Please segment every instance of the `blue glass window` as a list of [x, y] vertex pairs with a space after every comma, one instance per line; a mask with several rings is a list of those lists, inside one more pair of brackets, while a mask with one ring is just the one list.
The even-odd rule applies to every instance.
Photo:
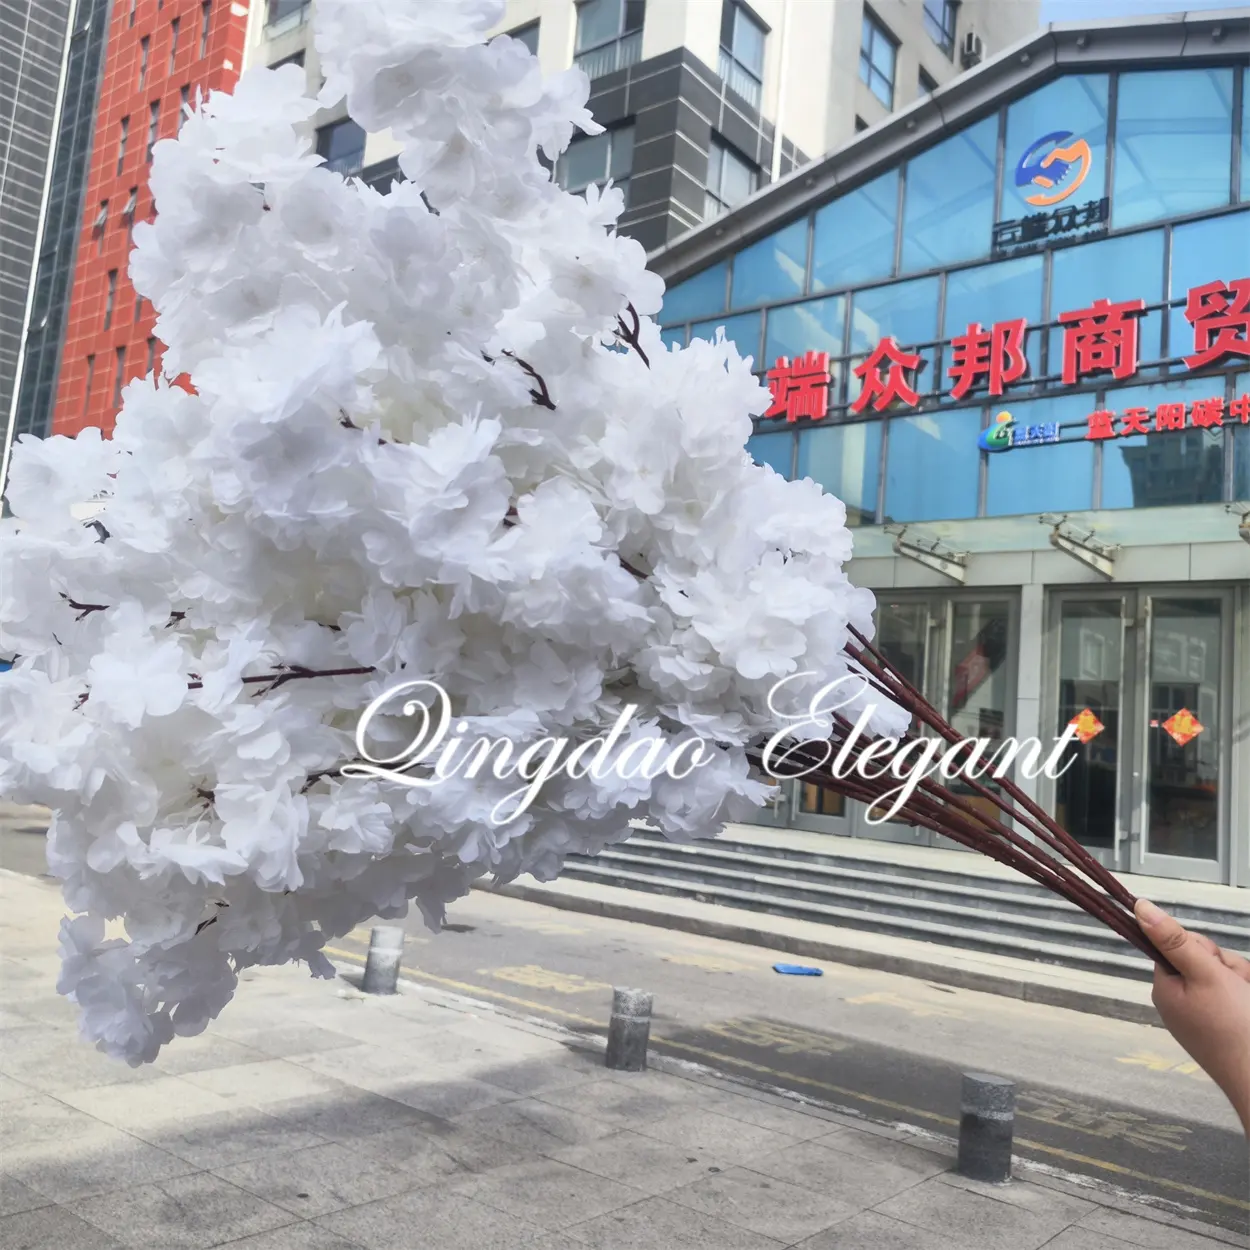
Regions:
[[686, 343], [686, 329], [684, 325], [674, 328], [662, 329], [660, 335], [662, 342], [668, 347], [684, 347]]
[[[1114, 302], [1142, 299], [1149, 305], [1162, 300], [1163, 274], [1163, 236], [1160, 230], [1091, 242], [1055, 251], [1053, 261], [1050, 318], [1053, 322], [1064, 312], [1089, 308], [1095, 299], [1104, 298]], [[1139, 360], [1156, 361], [1161, 353], [1162, 313], [1156, 310], [1139, 318]], [[1048, 373], [1058, 378], [1062, 367], [1063, 332], [1057, 327], [1051, 333]]]
[[881, 421], [819, 426], [799, 432], [796, 478], [810, 478], [846, 505], [848, 524], [852, 526], [871, 525], [875, 520], [881, 465]]
[[727, 262], [722, 262], [668, 289], [665, 293], [659, 319], [662, 324], [668, 325], [721, 313], [726, 309]]
[[[1106, 141], [1108, 106], [1108, 75], [1073, 75], [1062, 77], [1008, 107], [1006, 143], [1000, 219], [1012, 220], [1035, 213], [1049, 212], [1059, 204], [1083, 204], [1101, 199], [1106, 193]], [[1068, 150], [1071, 154], [1043, 164], [1055, 150]], [[1082, 142], [1089, 147], [1088, 159], [1079, 146]], [[1055, 184], [1047, 187], [1038, 177]]]
[[744, 358], [750, 357], [754, 361], [753, 368], [761, 369], [760, 352], [761, 313], [756, 312], [729, 317], [723, 317], [691, 325], [690, 337], [714, 341], [718, 327], [724, 326], [726, 338], [735, 344], [739, 354]]
[[[1242, 424], [1238, 419], [1233, 430], [1233, 477], [1232, 500], [1237, 501], [1250, 501], [1250, 423]], [[1250, 372], [1235, 376], [1233, 394], [1235, 399], [1250, 392]]]
[[[996, 322], [1024, 317], [1031, 326], [1040, 323], [1042, 315], [1043, 259], [1038, 254], [950, 273], [947, 278], [943, 337], [948, 340], [955, 335], [965, 333], [969, 324], [977, 323], [987, 330]], [[1042, 333], [1034, 330], [1026, 338], [1026, 354], [1029, 361], [1031, 377], [1039, 376]], [[943, 368], [950, 369], [951, 357], [949, 347], [944, 355]], [[943, 389], [948, 391], [951, 383], [949, 375], [943, 375]], [[1017, 385], [1028, 385], [1028, 378]]]
[[782, 476], [789, 479], [793, 470], [795, 434], [792, 430], [751, 435], [746, 444], [746, 449], [756, 463], [769, 466]]
[[890, 421], [886, 474], [885, 521], [890, 522], [969, 518], [977, 516], [981, 454], [978, 444], [982, 421], [980, 408], [896, 418]]
[[[861, 291], [853, 296], [851, 319], [851, 350], [856, 356], [852, 368], [885, 337], [893, 337], [901, 347], [915, 347], [923, 343], [932, 343], [937, 339], [938, 277], [929, 277]], [[921, 352], [923, 362], [916, 378], [916, 387], [922, 394], [934, 387], [935, 350], [930, 347]], [[859, 379], [849, 375], [849, 399], [855, 399], [862, 389]]]
[[842, 196], [815, 213], [812, 270], [812, 292], [826, 290], [889, 276], [893, 273], [898, 202], [899, 170], [895, 168], [856, 190]]
[[1193, 327], [1185, 320], [1185, 298], [1190, 288], [1216, 280], [1227, 281], [1250, 276], [1250, 212], [1240, 212], [1175, 227], [1172, 234], [1171, 297], [1182, 303], [1171, 311], [1170, 322], [1169, 356], [1176, 357], [1192, 354], [1195, 348]]
[[771, 309], [768, 313], [766, 326], [764, 360], [765, 366], [771, 368], [779, 357], [795, 358], [809, 351], [828, 353], [833, 382], [831, 403], [839, 402], [842, 366], [835, 358], [842, 354], [845, 319], [846, 296], [836, 295]]
[[1090, 509], [1093, 504], [1094, 466], [1094, 444], [1085, 438], [1092, 401], [1085, 396], [1073, 395], [1010, 404], [1014, 430], [1019, 432], [1040, 426], [1059, 425], [1060, 443], [1019, 446], [988, 454], [987, 516], [997, 516]]
[[1243, 102], [1241, 140], [1242, 149], [1240, 170], [1241, 176], [1240, 199], [1245, 200], [1250, 199], [1250, 89], [1250, 70], [1244, 70], [1243, 75]]
[[1231, 178], [1233, 70], [1224, 68], [1147, 71], [1119, 75], [1112, 222], [1117, 228], [1184, 214], [1229, 203]]
[[741, 308], [803, 294], [807, 259], [808, 221], [804, 219], [754, 244], [736, 255], [733, 266], [730, 308]]
[[[1103, 457], [1101, 503], [1102, 508], [1138, 508], [1216, 502], [1223, 498], [1225, 430], [1221, 427], [1193, 429], [1187, 410], [1186, 429], [1102, 440]], [[1224, 395], [1223, 379], [1185, 378], [1172, 382], [1108, 391], [1105, 408], [1120, 414], [1128, 407], [1144, 407], [1154, 414], [1159, 404], [1184, 402]]]
[[903, 230], [902, 272], [917, 271], [984, 255], [989, 253], [995, 209], [994, 197], [997, 160], [997, 117], [989, 117], [951, 137], [911, 160], [907, 166]]

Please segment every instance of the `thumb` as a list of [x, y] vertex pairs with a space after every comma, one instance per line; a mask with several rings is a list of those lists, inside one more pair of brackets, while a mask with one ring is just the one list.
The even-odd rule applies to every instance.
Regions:
[[1196, 940], [1197, 935], [1189, 933], [1176, 919], [1146, 899], [1138, 899], [1134, 907], [1135, 916], [1154, 945], [1187, 980], [1201, 975], [1209, 969], [1213, 956]]

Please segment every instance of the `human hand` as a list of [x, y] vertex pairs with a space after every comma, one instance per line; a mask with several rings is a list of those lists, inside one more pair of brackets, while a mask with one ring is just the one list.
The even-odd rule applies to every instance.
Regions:
[[1230, 1099], [1250, 1137], [1250, 961], [1222, 949], [1208, 937], [1187, 931], [1178, 921], [1148, 901], [1139, 898], [1134, 912], [1145, 933], [1176, 970], [1176, 974], [1156, 965], [1152, 999], [1167, 1029]]

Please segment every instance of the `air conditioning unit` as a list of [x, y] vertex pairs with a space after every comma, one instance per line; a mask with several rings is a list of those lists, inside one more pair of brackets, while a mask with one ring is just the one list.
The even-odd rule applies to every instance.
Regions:
[[968, 31], [963, 36], [960, 55], [962, 67], [968, 69], [980, 63], [984, 56], [984, 43], [982, 37], [974, 31]]

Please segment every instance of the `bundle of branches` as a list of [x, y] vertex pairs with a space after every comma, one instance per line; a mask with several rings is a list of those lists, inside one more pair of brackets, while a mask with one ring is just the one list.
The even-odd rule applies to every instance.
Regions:
[[[990, 784], [964, 769], [948, 780], [945, 770], [924, 777], [896, 811], [897, 820], [933, 831], [1016, 870], [1092, 915], [1162, 966], [1172, 967], [1144, 933], [1134, 915], [1135, 895], [1005, 774]], [[884, 741], [877, 735], [860, 733], [848, 718], [834, 713], [834, 732], [827, 742], [798, 743], [786, 751], [786, 759], [807, 782], [866, 804], [872, 812], [888, 808], [899, 791], [901, 769], [891, 769], [891, 761], [906, 751], [914, 754], [916, 733]], [[913, 715], [915, 723], [953, 746], [967, 741], [875, 645], [852, 626], [855, 643], [847, 649], [867, 685]], [[757, 748], [751, 762], [767, 771], [768, 762]], [[872, 769], [860, 767], [871, 759]]]

